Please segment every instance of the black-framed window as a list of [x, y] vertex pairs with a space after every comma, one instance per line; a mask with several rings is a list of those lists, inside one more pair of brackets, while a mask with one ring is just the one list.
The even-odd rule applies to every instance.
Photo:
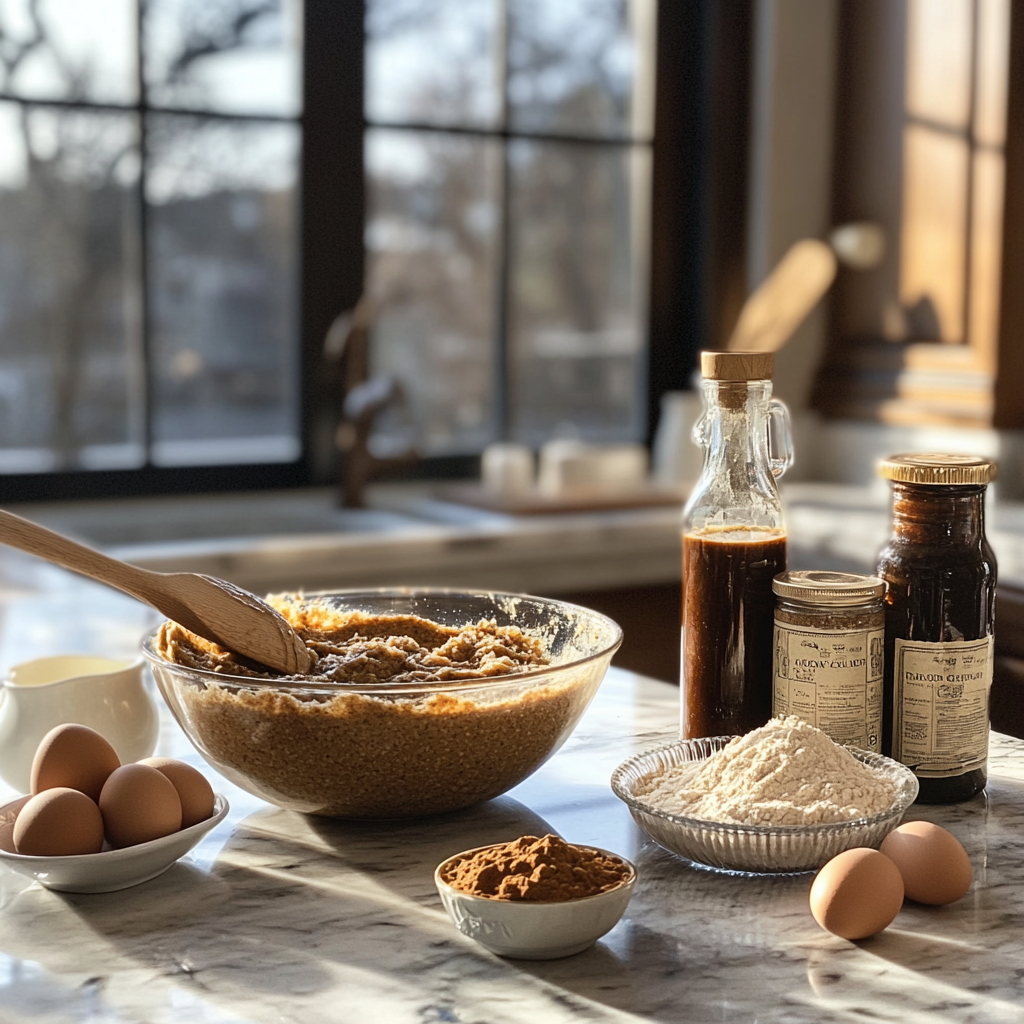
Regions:
[[215, 475], [219, 466], [294, 465], [301, 455], [299, 287], [299, 180], [301, 161], [301, 4], [296, 0], [79, 0], [11, 0], [0, 14], [0, 481], [17, 482], [35, 476], [38, 489], [75, 479]]
[[[472, 450], [490, 437], [513, 436], [536, 442], [544, 432], [573, 430], [595, 438], [650, 435], [661, 391], [686, 385], [695, 352], [705, 340], [721, 269], [742, 260], [728, 231], [742, 220], [742, 189], [735, 187], [744, 163], [749, 0], [725, 6], [711, 0], [683, 4], [657, 0], [657, 100], [654, 139], [620, 117], [633, 101], [597, 103], [589, 112], [551, 102], [551, 78], [523, 73], [545, 37], [515, 15], [564, 7], [535, 0], [495, 4], [491, 107], [459, 121], [447, 111], [364, 110], [364, 81], [374, 76], [374, 11], [361, 0], [148, 0], [141, 18], [133, 0], [81, 0], [89, 67], [120, 76], [116, 95], [85, 76], [73, 76], [60, 94], [32, 92], [39, 83], [13, 81], [8, 65], [0, 94], [0, 119], [39, 111], [121, 125], [122, 139], [92, 131], [116, 150], [165, 154], [162, 176], [122, 155], [111, 188], [69, 189], [81, 209], [106, 209], [107, 241], [115, 236], [122, 255], [111, 286], [90, 290], [96, 312], [78, 320], [107, 346], [98, 363], [124, 362], [120, 377], [93, 373], [93, 405], [64, 418], [64, 428], [92, 424], [102, 442], [85, 459], [81, 451], [56, 458], [50, 468], [9, 461], [0, 471], [0, 501], [325, 483], [337, 473], [338, 368], [324, 361], [323, 340], [334, 318], [377, 282], [387, 250], [379, 245], [381, 211], [409, 212], [403, 197], [373, 167], [389, 135], [475, 154], [488, 199], [467, 222], [490, 227], [493, 264], [504, 266], [477, 311], [486, 358], [463, 360], [448, 331], [460, 391], [483, 394], [476, 410], [434, 400], [450, 422], [432, 433], [422, 397], [381, 427], [399, 438], [412, 432], [434, 454]], [[258, 314], [275, 288], [280, 312], [292, 300], [292, 327], [280, 329], [275, 369], [255, 367], [255, 377], [295, 401], [251, 448], [239, 462], [223, 444], [220, 464], [187, 443], [203, 416], [179, 416], [185, 435], [154, 460], [153, 444], [170, 437], [154, 401], [188, 391], [187, 380], [202, 380], [218, 399], [260, 397], [251, 372], [210, 372], [204, 352], [182, 342], [185, 329], [215, 339], [224, 320], [184, 325], [178, 315], [192, 302], [187, 290], [212, 286], [190, 256], [154, 273], [141, 256], [163, 251], [172, 207], [154, 211], [168, 180], [178, 180], [189, 252], [202, 255], [218, 222], [188, 190], [205, 152], [218, 147], [230, 164], [229, 183], [243, 198], [227, 219], [235, 232], [244, 231], [258, 210], [275, 227], [284, 265], [265, 258], [262, 294], [259, 275], [235, 274], [232, 280], [252, 283], [249, 324], [259, 330], [275, 318]], [[522, 298], [522, 253], [539, 250], [551, 267], [558, 250], [543, 234], [564, 213], [544, 197], [543, 182], [554, 183], [555, 203], [580, 202], [617, 188], [633, 198], [622, 222], [630, 239], [583, 284], [598, 296], [596, 321]], [[0, 449], [23, 446], [7, 431], [23, 429], [20, 409], [41, 399], [37, 384], [26, 387], [0, 372], [0, 402], [22, 403], [0, 412]], [[244, 147], [244, 138], [277, 134], [277, 167], [286, 148], [302, 165], [285, 184], [254, 189], [243, 176], [269, 171], [274, 145]], [[184, 60], [160, 62], [147, 20], [177, 22]], [[0, 269], [10, 272], [12, 248], [23, 280], [32, 276], [25, 255], [10, 245], [13, 204], [0, 205]], [[374, 370], [387, 371], [394, 365], [396, 304], [382, 319]], [[645, 321], [646, 286], [612, 266], [626, 254], [641, 268], [651, 253], [649, 326]], [[236, 88], [253, 51], [263, 54], [261, 89]], [[608, 357], [589, 375], [574, 354], [593, 341]], [[585, 231], [563, 231], [563, 251], [602, 247]], [[82, 368], [67, 360], [44, 386], [68, 388]], [[564, 423], [552, 420], [551, 391], [569, 399]], [[7, 24], [0, 44], [6, 62], [21, 44]], [[220, 82], [236, 82], [233, 101], [210, 87], [221, 59]], [[283, 81], [288, 102], [273, 109], [259, 105]], [[573, 191], [581, 163], [606, 168], [584, 177], [591, 186]], [[24, 330], [21, 350], [41, 350], [43, 334]], [[646, 204], [640, 184], [653, 161], [653, 203]], [[112, 39], [134, 40], [121, 62], [113, 59]], [[592, 0], [595, 11], [629, 11], [631, 5]], [[392, 10], [415, 17], [421, 0], [406, 0]], [[438, 0], [426, 6], [450, 15], [464, 6]], [[0, 364], [12, 352], [7, 331], [0, 335]], [[260, 344], [244, 345], [242, 355], [258, 363]], [[511, 213], [508, 231], [492, 227], [502, 211]], [[618, 112], [620, 120], [594, 120], [594, 110]], [[281, 460], [301, 436], [301, 457]], [[610, 379], [624, 403], [606, 402]], [[524, 188], [525, 168], [535, 174], [536, 190]], [[39, 0], [41, 13], [56, 12], [55, 0]], [[648, 218], [652, 235], [649, 250], [641, 239]], [[557, 48], [540, 56], [559, 67]], [[43, 130], [37, 157], [49, 159]], [[230, 245], [212, 260], [230, 263]], [[585, 0], [573, 0], [565, 9], [584, 10]], [[140, 72], [148, 53], [154, 76]], [[371, 174], [364, 178], [364, 136]]]
[[505, 437], [536, 445], [561, 434], [599, 441], [637, 440], [646, 434], [646, 334], [656, 11], [652, 0], [434, 0], [366, 0], [365, 130], [367, 287], [376, 304], [371, 364], [402, 383], [407, 401], [380, 428], [387, 441], [414, 440], [425, 455], [477, 453], [487, 442]]

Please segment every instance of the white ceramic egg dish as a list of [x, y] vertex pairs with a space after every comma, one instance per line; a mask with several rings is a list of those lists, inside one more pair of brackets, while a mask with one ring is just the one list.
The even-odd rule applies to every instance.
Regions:
[[60, 891], [78, 893], [100, 893], [116, 891], [134, 886], [160, 875], [190, 850], [228, 814], [229, 804], [223, 795], [215, 794], [214, 814], [205, 820], [161, 838], [120, 849], [110, 849], [106, 844], [102, 852], [71, 856], [25, 856], [15, 852], [13, 841], [13, 825], [18, 812], [30, 797], [22, 797], [0, 808], [0, 862], [21, 874], [32, 878], [45, 887]]

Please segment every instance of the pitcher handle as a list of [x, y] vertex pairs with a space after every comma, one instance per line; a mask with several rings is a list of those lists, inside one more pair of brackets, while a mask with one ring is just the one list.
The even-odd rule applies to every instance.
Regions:
[[792, 464], [794, 457], [790, 421], [787, 407], [779, 399], [772, 399], [769, 406], [768, 440], [769, 462], [774, 478], [780, 478]]
[[707, 428], [707, 414], [705, 410], [699, 417], [694, 424], [691, 431], [691, 439], [694, 444], [704, 450], [708, 447]]

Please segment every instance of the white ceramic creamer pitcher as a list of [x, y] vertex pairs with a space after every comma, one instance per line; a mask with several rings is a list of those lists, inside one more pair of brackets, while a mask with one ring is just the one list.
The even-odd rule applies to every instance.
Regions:
[[119, 660], [96, 656], [71, 654], [36, 659], [13, 666], [0, 686], [0, 777], [20, 792], [29, 792], [32, 760], [41, 739], [55, 726], [67, 723], [78, 723], [96, 730], [111, 743], [123, 764], [151, 756], [156, 746], [159, 728], [157, 709], [143, 683], [143, 659]]

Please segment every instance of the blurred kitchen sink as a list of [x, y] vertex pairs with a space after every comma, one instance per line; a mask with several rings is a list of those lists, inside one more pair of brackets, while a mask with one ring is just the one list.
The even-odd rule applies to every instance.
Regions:
[[645, 509], [611, 513], [525, 517], [526, 522], [433, 500], [431, 483], [381, 484], [367, 490], [371, 508], [352, 510], [338, 508], [334, 488], [7, 506], [9, 510], [143, 568], [161, 572], [199, 572], [225, 579], [255, 593], [397, 586], [432, 586], [551, 593], [644, 583], [678, 575], [678, 510]]
[[332, 488], [279, 491], [236, 492], [225, 494], [109, 500], [9, 506], [11, 511], [89, 545], [103, 548], [274, 537], [401, 530], [417, 524], [416, 518], [395, 511], [378, 509], [347, 509], [337, 506], [337, 492]]

